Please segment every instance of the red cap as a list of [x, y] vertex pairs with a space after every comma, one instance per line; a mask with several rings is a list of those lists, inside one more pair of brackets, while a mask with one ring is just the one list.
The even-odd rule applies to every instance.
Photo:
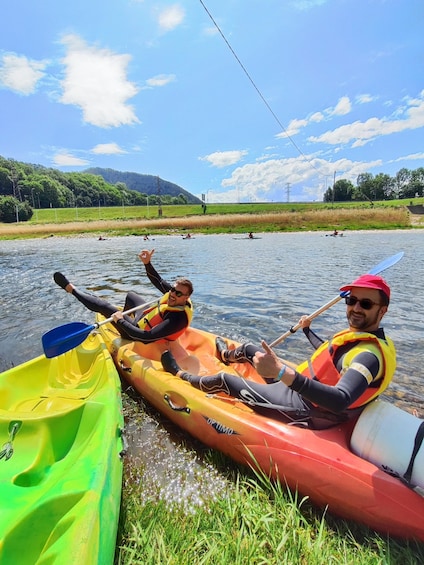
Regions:
[[390, 299], [390, 288], [387, 284], [382, 277], [374, 275], [365, 274], [361, 276], [350, 284], [344, 286], [339, 289], [342, 291], [350, 291], [353, 287], [370, 288], [380, 290], [384, 292], [388, 299]]

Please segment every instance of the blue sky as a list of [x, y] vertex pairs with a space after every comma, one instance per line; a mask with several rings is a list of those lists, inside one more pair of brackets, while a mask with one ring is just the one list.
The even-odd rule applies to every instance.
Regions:
[[0, 156], [68, 171], [82, 171], [89, 167], [103, 167], [160, 176], [211, 202], [304, 201], [321, 200], [325, 189], [340, 177], [355, 181], [360, 172], [395, 174], [401, 168], [415, 169], [424, 166], [424, 51], [423, 46], [424, 2], [419, 0], [75, 0], [71, 2], [15, 0], [2, 7], [2, 33], [0, 39]]

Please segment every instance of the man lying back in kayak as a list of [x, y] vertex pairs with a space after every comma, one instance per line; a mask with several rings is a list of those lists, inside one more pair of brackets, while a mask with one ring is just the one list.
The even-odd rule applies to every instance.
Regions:
[[[155, 249], [141, 251], [139, 257], [145, 267], [147, 276], [152, 283], [163, 295], [156, 304], [143, 310], [139, 310], [132, 315], [123, 315], [122, 311], [115, 305], [109, 303], [105, 300], [79, 290], [60, 272], [54, 273], [53, 277], [56, 283], [64, 289], [90, 310], [101, 314], [107, 318], [113, 317], [114, 325], [125, 339], [141, 342], [145, 344], [163, 341], [164, 346], [169, 341], [174, 341], [185, 331], [192, 319], [193, 309], [190, 297], [193, 292], [193, 286], [190, 280], [178, 277], [173, 285], [163, 279], [157, 272], [151, 263], [151, 258]], [[142, 297], [131, 290], [126, 296], [124, 311], [133, 308], [146, 302]]]
[[243, 400], [256, 411], [276, 418], [305, 424], [315, 428], [325, 428], [353, 417], [369, 403], [384, 391], [392, 379], [396, 366], [396, 352], [392, 341], [385, 334], [380, 322], [387, 311], [390, 299], [390, 288], [380, 276], [363, 275], [350, 284], [342, 287], [340, 291], [351, 291], [346, 298], [346, 312], [349, 328], [337, 333], [328, 341], [321, 340], [310, 328], [310, 321], [305, 315], [299, 322], [315, 351], [310, 359], [293, 368], [277, 357], [266, 342], [262, 341], [262, 349], [252, 344], [244, 344], [234, 349], [228, 349], [225, 341], [218, 337], [216, 341], [218, 356], [224, 363], [251, 363], [268, 384], [256, 383], [221, 371], [216, 375], [199, 377], [180, 370], [170, 352], [165, 352], [161, 359], [165, 370], [178, 375], [203, 391], [210, 393], [223, 392]]

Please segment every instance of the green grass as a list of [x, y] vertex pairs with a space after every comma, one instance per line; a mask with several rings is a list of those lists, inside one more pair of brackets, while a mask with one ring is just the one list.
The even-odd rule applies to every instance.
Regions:
[[308, 500], [291, 493], [280, 483], [271, 482], [264, 476], [239, 470], [233, 465], [231, 481], [232, 487], [225, 496], [191, 513], [185, 513], [174, 506], [171, 510], [163, 501], [143, 503], [142, 485], [135, 484], [127, 485], [124, 494], [119, 546], [116, 563], [120, 565], [184, 565], [191, 563], [198, 565], [246, 565], [285, 564], [289, 565], [356, 564], [391, 564], [414, 565], [424, 562], [424, 545], [413, 542], [400, 542], [387, 539], [366, 528], [347, 523], [311, 506]]
[[[404, 207], [410, 204], [424, 204], [424, 198], [416, 198], [412, 200], [397, 200], [376, 202], [373, 207], [367, 202], [305, 203], [270, 203], [208, 204], [206, 216], [217, 215], [242, 214], [262, 214], [271, 213], [316, 211], [320, 210], [365, 209], [393, 208]], [[108, 221], [124, 219], [128, 220], [135, 219], [157, 219], [159, 215], [158, 206], [142, 206], [126, 207], [120, 206], [116, 207], [80, 208], [66, 208], [34, 210], [34, 214], [29, 224], [56, 223], [66, 223], [78, 221], [95, 221], [104, 220]], [[167, 205], [162, 207], [162, 217], [169, 218], [186, 217], [202, 215], [201, 205]]]

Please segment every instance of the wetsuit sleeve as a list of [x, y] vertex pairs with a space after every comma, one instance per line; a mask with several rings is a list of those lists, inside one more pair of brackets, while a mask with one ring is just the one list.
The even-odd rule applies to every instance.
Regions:
[[158, 273], [151, 263], [148, 263], [144, 265], [145, 267], [146, 273], [150, 281], [157, 289], [163, 293], [168, 292], [172, 286], [172, 285], [163, 279]]
[[186, 328], [188, 324], [188, 319], [186, 313], [182, 311], [183, 312], [168, 312], [162, 322], [155, 326], [150, 330], [143, 330], [137, 326], [134, 325], [130, 318], [119, 320], [117, 324], [119, 328], [122, 328], [129, 338], [135, 341], [139, 341], [146, 344], [157, 341], [161, 339], [166, 339], [171, 335]]
[[369, 352], [362, 352], [353, 358], [351, 364], [338, 383], [334, 386], [321, 383], [318, 381], [304, 376], [296, 372], [296, 376], [290, 388], [298, 392], [306, 399], [334, 413], [339, 413], [345, 410], [360, 397], [367, 388], [373, 381], [378, 374], [380, 365], [377, 356]]
[[311, 344], [314, 348], [314, 349], [318, 349], [324, 342], [317, 334], [310, 329], [310, 327], [306, 327], [302, 329], [305, 335], [308, 339]]

